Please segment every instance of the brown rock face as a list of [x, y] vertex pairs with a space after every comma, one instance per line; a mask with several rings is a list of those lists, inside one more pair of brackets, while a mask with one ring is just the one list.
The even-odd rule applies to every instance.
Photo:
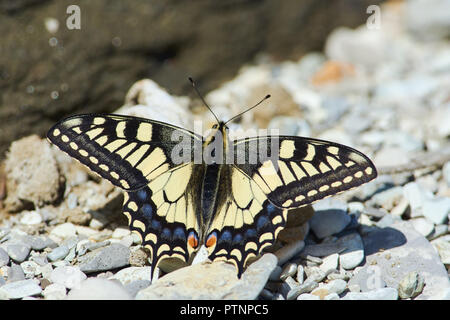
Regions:
[[200, 83], [205, 93], [225, 80], [232, 78], [243, 64], [250, 61], [260, 52], [265, 52], [278, 59], [298, 59], [303, 53], [313, 50], [320, 50], [328, 33], [338, 25], [356, 26], [367, 20], [366, 7], [375, 1], [352, 1], [346, 0], [324, 1], [311, 0], [301, 1], [292, 0], [282, 1], [273, 0], [259, 1], [242, 0], [226, 1], [184, 1], [168, 0], [155, 2], [141, 1], [98, 0], [94, 1], [82, 0], [76, 2], [80, 9], [80, 29], [69, 30], [66, 23], [72, 17], [66, 10], [74, 1], [5, 0], [0, 2], [0, 104], [0, 159], [12, 140], [34, 133], [43, 136], [51, 125], [65, 115], [84, 112], [111, 112], [120, 106], [129, 87], [140, 78], [151, 78], [174, 94], [192, 93], [186, 77], [193, 76]]

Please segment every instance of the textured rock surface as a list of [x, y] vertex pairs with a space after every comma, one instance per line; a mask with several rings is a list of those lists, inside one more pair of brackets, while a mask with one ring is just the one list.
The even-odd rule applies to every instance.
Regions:
[[337, 25], [356, 26], [366, 19], [365, 8], [376, 1], [362, 1], [351, 3], [341, 0], [330, 3], [318, 3], [314, 1], [235, 1], [231, 4], [205, 1], [188, 3], [171, 0], [160, 1], [158, 5], [142, 2], [104, 1], [77, 1], [81, 14], [80, 30], [69, 30], [66, 25], [68, 3], [54, 0], [41, 2], [35, 1], [5, 1], [0, 4], [0, 26], [2, 54], [0, 58], [0, 124], [0, 159], [11, 141], [32, 133], [44, 134], [57, 119], [72, 113], [113, 111], [121, 104], [126, 91], [137, 80], [150, 76], [163, 86], [178, 94], [185, 92], [193, 93], [186, 78], [190, 75], [200, 80], [205, 91], [215, 87], [223, 80], [231, 78], [243, 64], [253, 59], [258, 52], [266, 52], [280, 58], [296, 57], [310, 50], [320, 49], [327, 34]]
[[198, 264], [177, 270], [161, 278], [154, 284], [138, 293], [136, 298], [148, 300], [159, 299], [187, 299], [191, 300], [206, 299], [256, 299], [263, 288], [270, 274], [277, 264], [277, 260], [275, 256], [271, 254], [266, 254], [249, 266], [240, 279], [237, 278], [235, 267], [231, 264], [221, 262]]

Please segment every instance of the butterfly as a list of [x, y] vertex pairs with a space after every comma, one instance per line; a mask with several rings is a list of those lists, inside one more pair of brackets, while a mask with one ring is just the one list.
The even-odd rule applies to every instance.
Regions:
[[[47, 133], [48, 140], [99, 175], [125, 191], [123, 213], [128, 218], [129, 228], [140, 236], [143, 246], [148, 249], [153, 274], [160, 262], [167, 258], [177, 258], [188, 264], [202, 244], [206, 247], [210, 261], [223, 260], [234, 264], [239, 278], [249, 263], [259, 255], [264, 248], [273, 244], [279, 233], [286, 225], [288, 210], [301, 207], [326, 197], [366, 183], [377, 176], [376, 168], [368, 157], [353, 148], [336, 143], [317, 139], [293, 136], [259, 136], [235, 140], [230, 140], [227, 124], [241, 115], [242, 113], [227, 121], [217, 121], [206, 137], [164, 122], [130, 116], [109, 114], [84, 114], [67, 117], [54, 125]], [[248, 111], [269, 97], [267, 96]], [[206, 107], [210, 108], [199, 94]], [[190, 79], [197, 92], [194, 82]]]

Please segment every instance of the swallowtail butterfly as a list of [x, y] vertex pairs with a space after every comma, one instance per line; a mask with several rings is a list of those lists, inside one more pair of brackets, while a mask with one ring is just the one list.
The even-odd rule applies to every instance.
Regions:
[[[225, 122], [217, 121], [209, 135], [205, 137], [173, 125], [157, 121], [129, 116], [108, 114], [83, 114], [65, 118], [53, 126], [47, 134], [48, 139], [62, 150], [125, 192], [123, 212], [128, 219], [130, 229], [140, 235], [143, 246], [149, 250], [153, 273], [160, 262], [166, 258], [178, 258], [187, 263], [202, 244], [206, 246], [211, 260], [225, 260], [234, 264], [239, 278], [249, 261], [259, 255], [264, 248], [273, 244], [278, 234], [285, 226], [289, 209], [297, 208], [342, 191], [358, 186], [375, 178], [377, 174], [376, 169], [368, 157], [356, 150], [340, 144], [316, 139], [293, 136], [260, 136], [233, 141], [229, 140], [227, 123], [241, 114]], [[260, 156], [262, 146], [266, 149], [265, 156]]]

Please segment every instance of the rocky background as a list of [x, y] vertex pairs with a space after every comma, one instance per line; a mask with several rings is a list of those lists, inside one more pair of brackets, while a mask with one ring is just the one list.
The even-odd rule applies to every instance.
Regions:
[[[283, 49], [293, 55], [288, 59], [279, 55], [265, 41], [265, 54], [259, 56], [250, 64], [230, 70], [215, 74], [211, 83], [209, 73], [190, 66], [214, 111], [220, 118], [227, 119], [271, 93], [272, 98], [230, 126], [238, 137], [240, 129], [274, 128], [284, 134], [314, 137], [346, 144], [366, 153], [378, 167], [379, 177], [366, 185], [289, 213], [287, 227], [279, 236], [277, 242], [238, 279], [233, 266], [222, 262], [209, 263], [201, 250], [192, 265], [179, 269], [173, 260], [161, 265], [158, 279], [151, 282], [147, 257], [137, 238], [128, 229], [121, 213], [122, 193], [107, 182], [98, 178], [37, 135], [29, 135], [10, 144], [0, 171], [0, 299], [320, 299], [324, 300], [399, 299], [450, 299], [450, 94], [450, 6], [446, 0], [389, 2], [381, 7], [379, 24], [365, 23], [356, 28], [336, 27], [326, 38], [323, 46], [302, 55], [303, 49]], [[196, 98], [185, 94], [184, 77], [192, 70], [172, 62], [173, 56], [156, 71], [125, 82], [133, 82], [116, 98], [117, 91], [111, 90], [109, 66], [96, 80], [94, 87], [105, 85], [101, 91], [87, 89], [88, 103], [63, 104], [59, 95], [54, 101], [54, 115], [49, 110], [47, 122], [59, 114], [86, 111], [87, 106], [101, 105], [110, 99], [119, 99], [115, 112], [161, 120], [192, 129], [193, 120], [200, 119], [207, 125], [214, 118]], [[33, 8], [52, 7], [53, 2], [8, 2], [1, 2], [0, 8], [11, 17]], [[234, 2], [252, 12], [259, 2]], [[125, 38], [114, 39], [112, 50], [121, 50]], [[184, 75], [173, 82], [166, 78], [170, 72]], [[86, 72], [73, 65], [63, 64], [77, 74]], [[138, 54], [131, 61], [123, 60], [124, 69], [138, 60]], [[299, 38], [305, 37], [304, 32], [289, 30]], [[33, 103], [35, 85], [27, 99]], [[231, 15], [233, 6], [220, 7]], [[44, 27], [53, 31], [54, 19]], [[92, 56], [88, 63], [99, 53], [86, 49]], [[23, 72], [22, 80], [34, 73]], [[187, 27], [177, 32], [188, 33]], [[203, 56], [199, 50], [193, 56]], [[12, 126], [13, 117], [6, 122]], [[5, 66], [12, 68], [12, 60]], [[111, 31], [98, 29], [99, 33]]]
[[[282, 1], [270, 0], [261, 1], [245, 0], [218, 1], [204, 0], [190, 2], [174, 0], [158, 1], [151, 5], [145, 0], [124, 1], [120, 0], [73, 1], [69, 0], [0, 0], [0, 111], [0, 158], [4, 158], [4, 152], [12, 141], [33, 133], [43, 136], [54, 122], [69, 114], [88, 112], [112, 112], [121, 105], [125, 94], [134, 82], [140, 79], [150, 77], [173, 93], [180, 94], [193, 93], [186, 78], [190, 75], [202, 83], [205, 92], [217, 87], [223, 81], [232, 78], [243, 64], [252, 60], [263, 51], [280, 60], [299, 57], [308, 51], [322, 49], [327, 34], [338, 25], [355, 26], [365, 22], [367, 5], [380, 2], [372, 0], [301, 1], [291, 0]], [[68, 6], [73, 4], [79, 5], [81, 13], [81, 29], [69, 30], [65, 22], [71, 15], [66, 13]]]

